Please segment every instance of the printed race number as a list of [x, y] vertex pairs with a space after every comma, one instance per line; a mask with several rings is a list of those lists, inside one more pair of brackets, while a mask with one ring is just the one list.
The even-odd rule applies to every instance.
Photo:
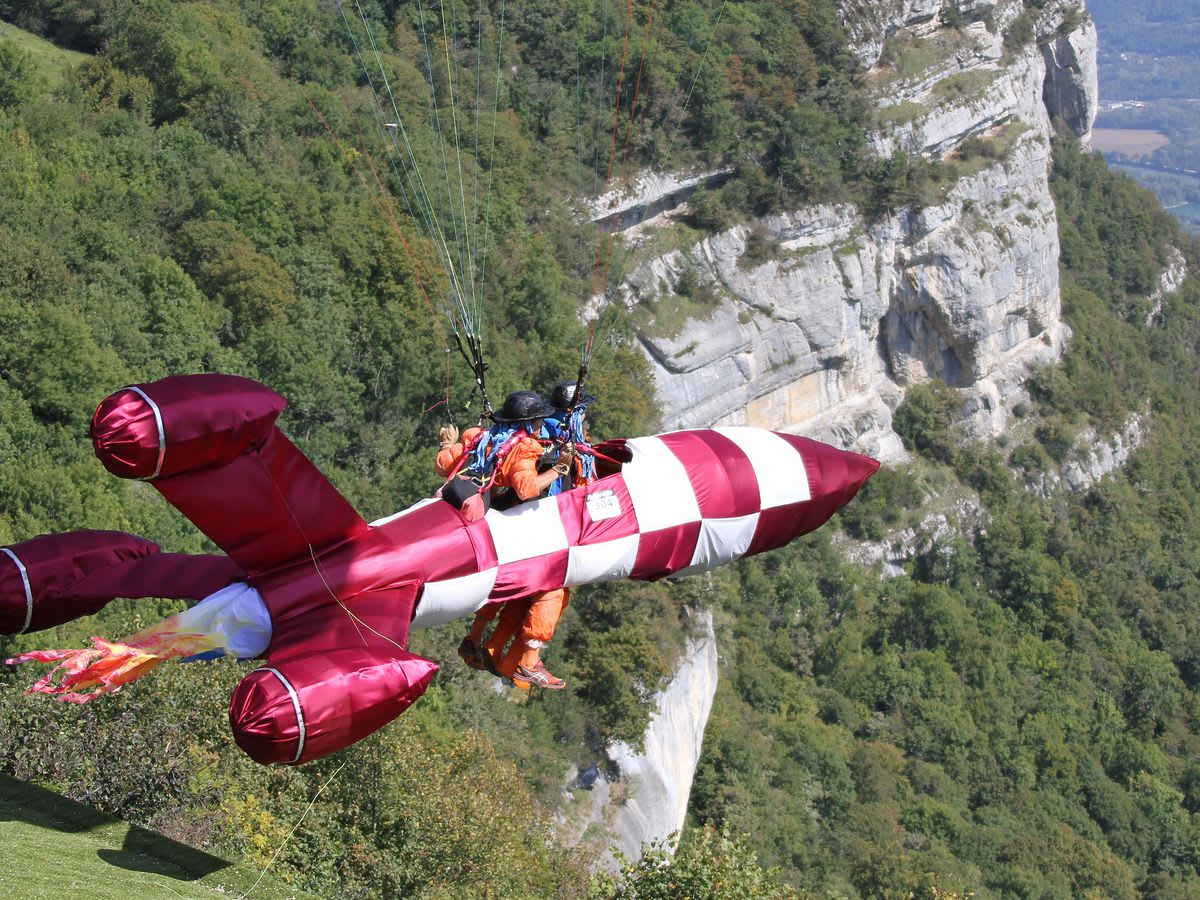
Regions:
[[615, 491], [608, 489], [589, 494], [586, 499], [586, 505], [590, 516], [593, 522], [602, 521], [617, 517], [622, 513], [619, 499]]

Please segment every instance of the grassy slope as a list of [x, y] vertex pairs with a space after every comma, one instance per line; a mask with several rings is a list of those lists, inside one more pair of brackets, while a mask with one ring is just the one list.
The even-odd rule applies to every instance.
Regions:
[[53, 900], [85, 894], [93, 900], [160, 897], [209, 898], [216, 896], [250, 896], [261, 900], [313, 896], [298, 893], [268, 876], [255, 886], [259, 873], [100, 813], [43, 789], [6, 776], [0, 778], [0, 896]]
[[10, 41], [29, 54], [36, 68], [51, 85], [56, 85], [67, 69], [89, 58], [88, 55], [59, 47], [49, 41], [18, 28], [11, 24], [0, 21], [0, 41]]

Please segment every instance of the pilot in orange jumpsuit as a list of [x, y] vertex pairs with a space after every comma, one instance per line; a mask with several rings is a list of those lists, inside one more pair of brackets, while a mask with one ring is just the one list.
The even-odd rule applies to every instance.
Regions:
[[[524, 600], [486, 606], [477, 613], [470, 630], [458, 648], [459, 654], [470, 667], [493, 671], [522, 688], [534, 686], [554, 690], [565, 688], [565, 682], [549, 673], [540, 659], [541, 648], [550, 640], [562, 612], [569, 601], [569, 590], [558, 589]], [[543, 496], [555, 482], [571, 473], [576, 458], [572, 447], [565, 446], [551, 467], [538, 471], [545, 449], [537, 438], [543, 431], [544, 418], [556, 411], [540, 395], [529, 390], [511, 393], [494, 416], [496, 423], [486, 440], [503, 446], [487, 446], [483, 455], [487, 462], [483, 468], [494, 471], [493, 490], [509, 490], [519, 503]], [[442, 444], [435, 465], [440, 475], [449, 476], [479, 431], [469, 428], [459, 443], [451, 427], [441, 431]], [[487, 626], [499, 613], [499, 620], [488, 642], [481, 644]]]

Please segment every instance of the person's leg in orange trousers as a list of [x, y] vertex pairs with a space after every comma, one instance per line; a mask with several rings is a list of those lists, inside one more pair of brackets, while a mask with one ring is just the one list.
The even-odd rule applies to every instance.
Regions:
[[504, 674], [501, 664], [504, 659], [507, 645], [516, 636], [529, 612], [531, 599], [512, 600], [502, 605], [497, 623], [484, 648], [484, 652], [490, 655], [492, 661], [497, 670]]
[[[498, 667], [502, 674], [511, 677], [522, 667], [529, 673], [539, 668], [541, 649], [552, 637], [563, 610], [569, 603], [569, 590], [564, 588], [541, 594], [530, 601], [528, 612], [521, 622], [519, 630]], [[560, 680], [550, 677], [551, 682], [557, 682], [556, 687], [563, 686]], [[527, 687], [528, 683], [517, 682], [518, 686]]]
[[483, 644], [484, 635], [489, 624], [496, 619], [501, 612], [501, 604], [492, 603], [486, 605], [477, 611], [469, 631], [458, 647], [458, 654], [469, 667], [484, 671], [487, 667], [487, 663], [483, 658], [483, 654], [487, 652]]

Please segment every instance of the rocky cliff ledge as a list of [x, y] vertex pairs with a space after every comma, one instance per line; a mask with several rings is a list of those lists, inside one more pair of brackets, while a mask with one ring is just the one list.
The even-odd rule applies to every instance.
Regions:
[[877, 129], [869, 138], [873, 151], [886, 157], [898, 149], [952, 165], [957, 176], [934, 205], [897, 211], [868, 222], [853, 205], [806, 208], [740, 226], [650, 259], [633, 270], [626, 284], [628, 302], [652, 312], [667, 298], [698, 291], [714, 301], [677, 324], [645, 314], [639, 338], [654, 367], [666, 427], [749, 424], [805, 433], [887, 458], [904, 454], [889, 424], [908, 385], [936, 377], [973, 395], [970, 411], [978, 434], [1000, 433], [1030, 365], [1057, 359], [1069, 334], [1060, 319], [1057, 222], [1048, 182], [1050, 138], [1056, 123], [1086, 137], [1096, 110], [1095, 30], [1079, 0], [1051, 0], [1040, 9], [1012, 0], [955, 3], [938, 0], [860, 0], [842, 7], [877, 105]]

